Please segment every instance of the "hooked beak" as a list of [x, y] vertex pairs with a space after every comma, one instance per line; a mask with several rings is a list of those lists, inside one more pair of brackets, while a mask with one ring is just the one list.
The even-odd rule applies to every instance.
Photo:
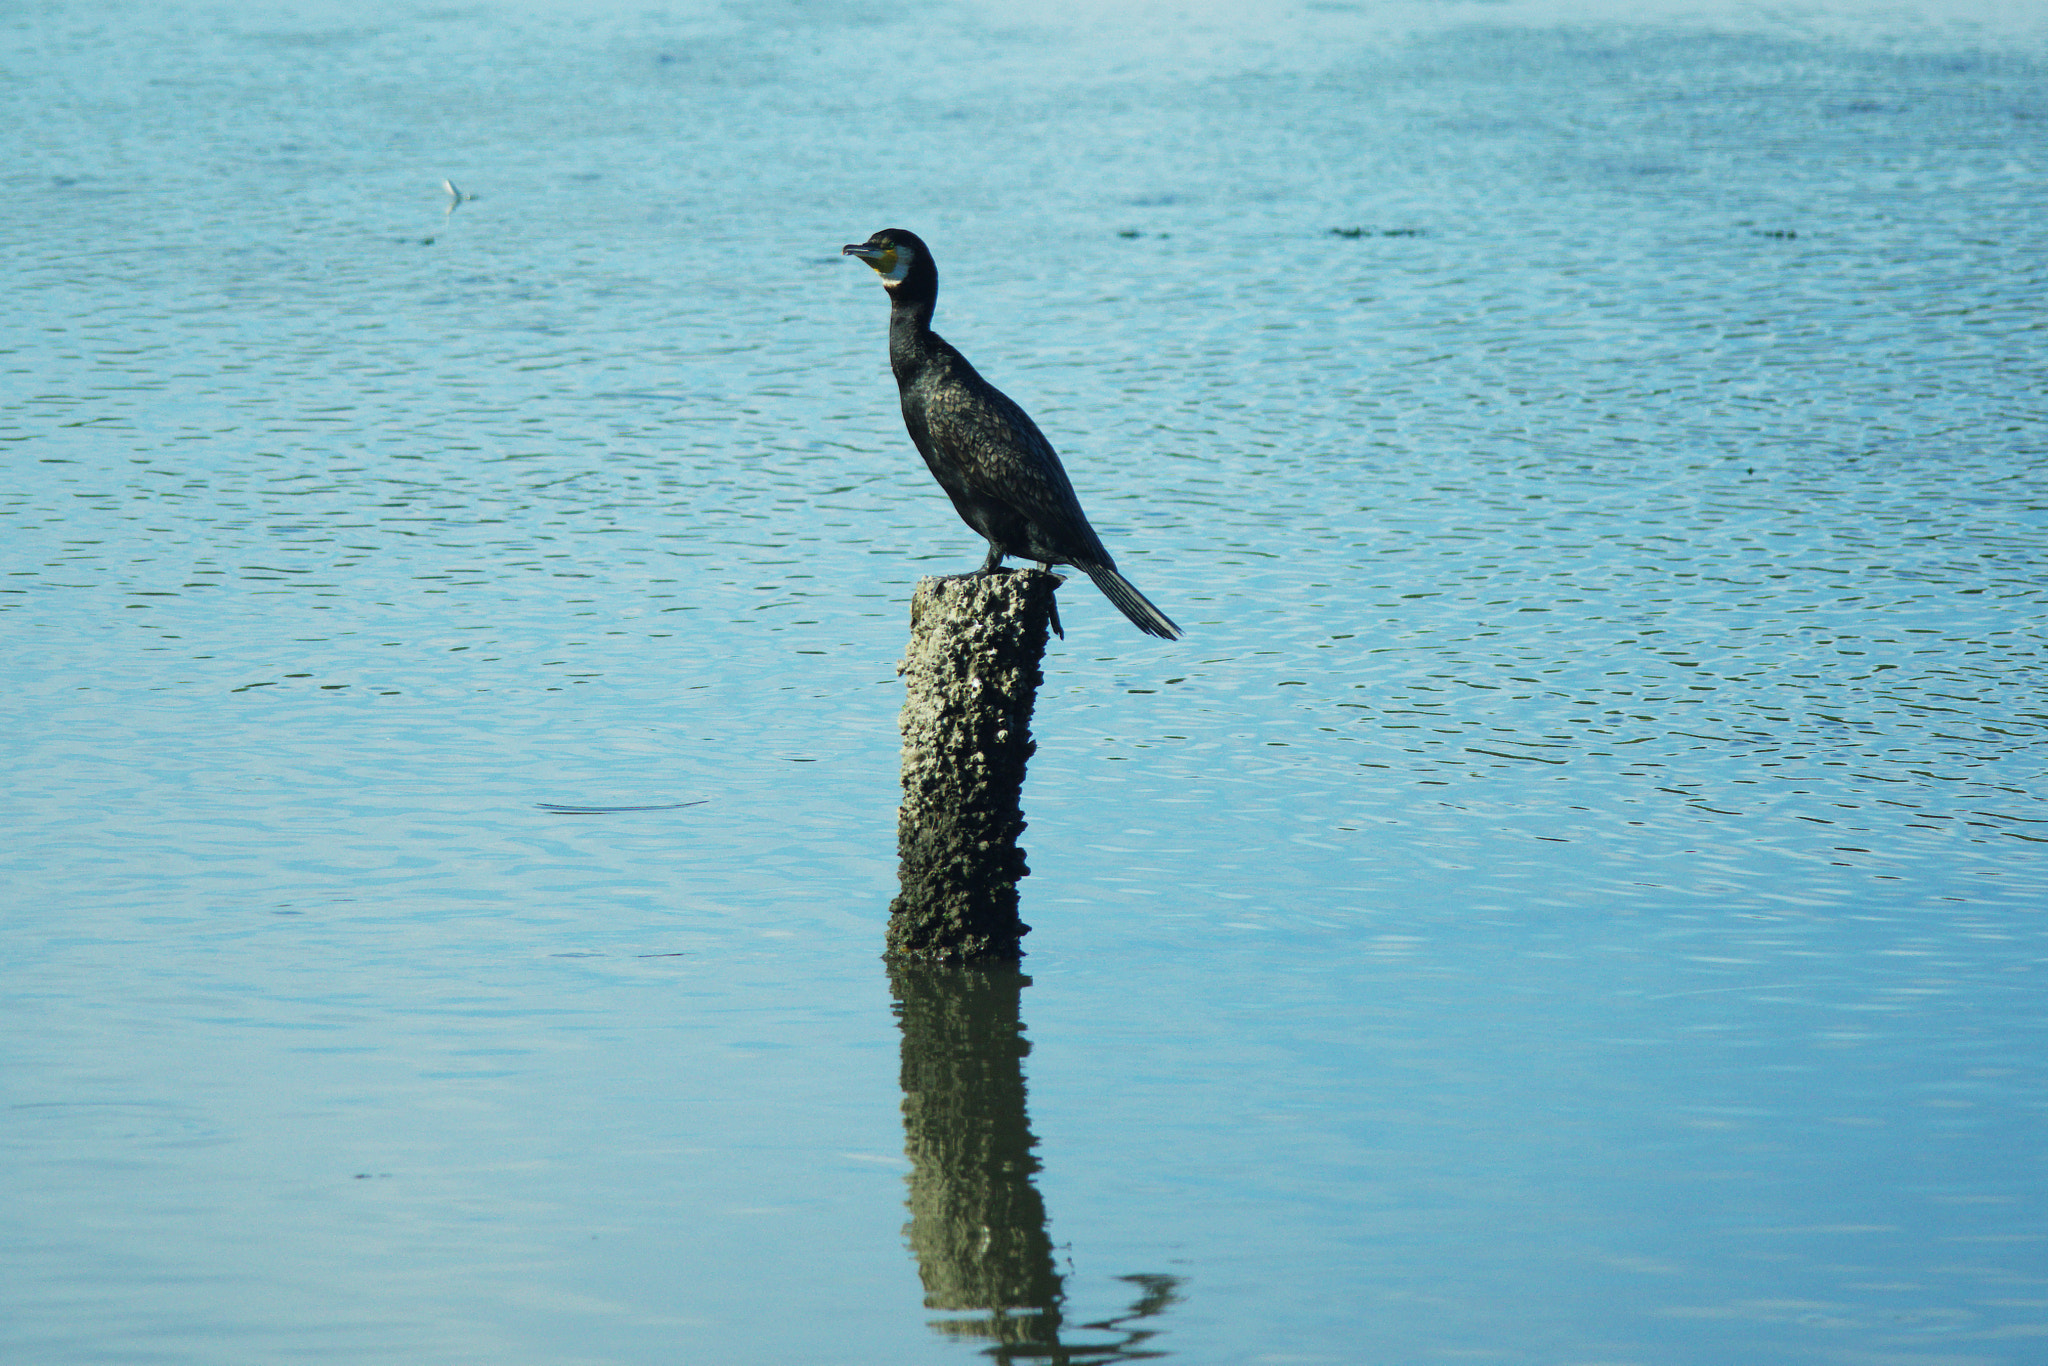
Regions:
[[893, 273], [898, 268], [899, 254], [894, 245], [871, 242], [846, 245], [842, 250], [842, 255], [851, 255], [862, 260], [883, 277], [885, 285], [894, 285]]

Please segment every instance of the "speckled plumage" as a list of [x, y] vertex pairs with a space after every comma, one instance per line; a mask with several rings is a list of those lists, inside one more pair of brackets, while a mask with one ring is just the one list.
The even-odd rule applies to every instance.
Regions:
[[931, 472], [965, 522], [988, 540], [990, 549], [981, 571], [995, 570], [1006, 556], [1046, 565], [1069, 564], [1087, 573], [1113, 604], [1144, 632], [1169, 639], [1179, 638], [1180, 629], [1121, 575], [1084, 513], [1056, 452], [1023, 409], [980, 376], [960, 352], [930, 329], [938, 280], [929, 250], [914, 233], [889, 228], [843, 250], [864, 260], [882, 275], [891, 297], [890, 356], [908, 432]]

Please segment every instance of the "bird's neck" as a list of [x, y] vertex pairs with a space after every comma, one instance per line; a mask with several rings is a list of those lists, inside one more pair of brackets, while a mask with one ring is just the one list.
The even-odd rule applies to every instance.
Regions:
[[890, 353], [893, 367], [900, 376], [907, 369], [914, 370], [934, 339], [930, 326], [935, 301], [928, 296], [907, 298], [899, 297], [892, 299], [890, 318]]

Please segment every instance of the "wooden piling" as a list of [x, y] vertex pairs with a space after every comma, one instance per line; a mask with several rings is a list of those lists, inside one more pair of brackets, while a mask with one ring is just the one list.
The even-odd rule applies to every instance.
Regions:
[[1021, 791], [1027, 762], [1035, 748], [1028, 732], [1060, 576], [1036, 569], [922, 579], [912, 597], [910, 642], [898, 669], [907, 686], [901, 715], [903, 799], [899, 812], [899, 895], [892, 901], [886, 948], [891, 957], [931, 961], [1017, 960], [1028, 928], [1018, 917], [1018, 882], [1029, 872], [1017, 838], [1023, 830]]

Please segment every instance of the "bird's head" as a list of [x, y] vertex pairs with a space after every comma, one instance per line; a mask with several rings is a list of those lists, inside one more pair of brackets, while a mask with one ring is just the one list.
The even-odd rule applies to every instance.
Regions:
[[922, 262], [926, 273], [935, 275], [926, 246], [915, 234], [899, 229], [885, 229], [872, 235], [865, 243], [844, 245], [842, 254], [860, 258], [881, 276], [885, 287], [893, 291], [911, 277]]

